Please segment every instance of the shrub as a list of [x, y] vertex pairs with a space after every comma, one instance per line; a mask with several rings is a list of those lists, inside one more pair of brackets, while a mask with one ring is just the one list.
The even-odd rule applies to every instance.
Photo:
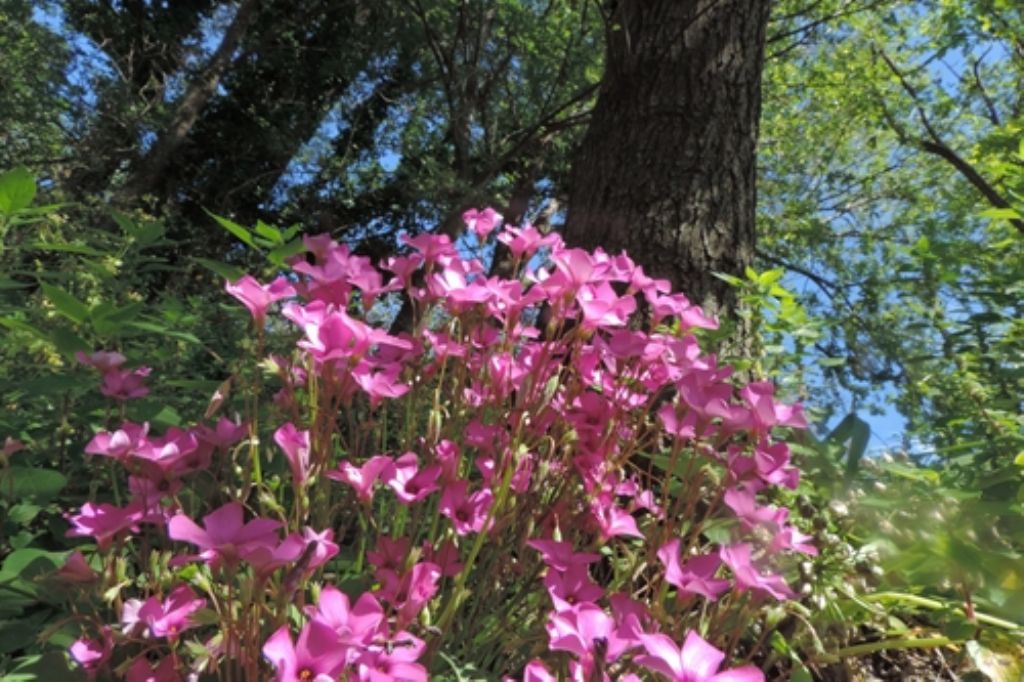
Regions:
[[[717, 324], [661, 280], [650, 278], [626, 256], [572, 249], [529, 226], [498, 228], [501, 218], [489, 210], [465, 215], [472, 239], [457, 245], [441, 234], [405, 238], [407, 252], [375, 266], [324, 235], [304, 238], [304, 249], [270, 285], [245, 276], [225, 285], [253, 316], [254, 354], [209, 405], [206, 421], [237, 405], [245, 417], [155, 433], [146, 423], [118, 422], [97, 433], [86, 448], [94, 466], [117, 466], [121, 484], [69, 514], [69, 536], [87, 538], [54, 578], [69, 586], [69, 614], [82, 630], [69, 655], [92, 676], [171, 680], [194, 674], [232, 680], [261, 678], [273, 670], [279, 680], [415, 680], [443, 674], [598, 680], [658, 675], [673, 680], [760, 680], [775, 603], [795, 596], [784, 575], [796, 555], [817, 553], [783, 507], [770, 504], [779, 490], [794, 489], [800, 476], [776, 430], [806, 426], [801, 408], [778, 403], [769, 381], [736, 386], [730, 370], [702, 351], [694, 332]], [[103, 395], [124, 406], [161, 378], [111, 352], [80, 356], [100, 373]], [[500, 241], [513, 258], [514, 280], [490, 276], [468, 251]], [[411, 332], [393, 332], [372, 320], [391, 320], [403, 304], [411, 308]], [[298, 330], [291, 354], [267, 354], [266, 348]]]

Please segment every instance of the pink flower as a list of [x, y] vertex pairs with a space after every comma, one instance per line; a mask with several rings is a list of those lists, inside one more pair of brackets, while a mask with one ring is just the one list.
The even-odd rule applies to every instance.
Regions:
[[[470, 282], [466, 277], [470, 275], [460, 267], [444, 267], [430, 275], [426, 283], [430, 297], [445, 299], [445, 303], [461, 304], [453, 308], [459, 310], [464, 309], [475, 304], [484, 302], [490, 299], [493, 294], [476, 280]], [[456, 263], [461, 265], [461, 261]]]
[[304, 309], [295, 306], [286, 307], [286, 316], [300, 324], [307, 338], [298, 343], [299, 347], [303, 348], [320, 363], [339, 360], [347, 362], [360, 359], [370, 351], [371, 346], [375, 344], [401, 350], [412, 350], [412, 344], [404, 340], [376, 329], [350, 316], [343, 310], [322, 309], [311, 304]]
[[270, 305], [279, 300], [296, 295], [296, 291], [284, 276], [280, 276], [268, 285], [262, 285], [255, 279], [248, 274], [233, 282], [227, 281], [224, 289], [230, 294], [243, 303], [250, 312], [257, 326], [261, 326], [266, 316], [266, 312]]
[[67, 517], [72, 526], [66, 533], [67, 537], [94, 537], [98, 546], [102, 550], [109, 548], [114, 538], [124, 532], [138, 532], [138, 523], [142, 520], [143, 512], [141, 505], [133, 503], [122, 509], [111, 504], [87, 502], [81, 508], [79, 514]]
[[444, 490], [439, 505], [439, 512], [450, 519], [457, 534], [465, 535], [471, 532], [478, 533], [482, 531], [493, 501], [493, 495], [490, 489], [486, 488], [468, 495], [469, 482], [464, 480], [458, 480], [447, 485]]
[[420, 501], [438, 489], [438, 481], [441, 471], [440, 465], [431, 465], [422, 469], [418, 469], [418, 458], [414, 453], [408, 452], [396, 459], [391, 467], [382, 473], [382, 478], [394, 492], [400, 503], [407, 505]]
[[807, 423], [801, 405], [785, 405], [774, 402], [774, 386], [770, 381], [751, 382], [739, 392], [741, 396], [751, 409], [754, 430], [765, 433], [775, 426], [785, 426], [801, 429], [807, 429]]
[[754, 458], [756, 471], [763, 481], [769, 484], [782, 486], [795, 490], [799, 482], [801, 472], [795, 467], [790, 465], [790, 452], [788, 446], [783, 441], [771, 445], [761, 444], [755, 449]]
[[175, 668], [174, 659], [170, 657], [163, 658], [154, 670], [149, 661], [145, 656], [139, 656], [128, 670], [126, 677], [126, 682], [180, 682], [181, 678]]
[[362, 504], [368, 504], [372, 501], [374, 485], [382, 474], [388, 467], [393, 465], [393, 460], [389, 457], [382, 455], [376, 455], [367, 460], [361, 467], [357, 467], [347, 461], [340, 462], [337, 470], [326, 473], [326, 477], [332, 480], [347, 484], [355, 490], [357, 498]]
[[425, 667], [415, 662], [422, 655], [426, 648], [424, 642], [405, 631], [400, 631], [385, 641], [368, 647], [357, 661], [358, 680], [369, 682], [426, 682], [429, 678]]
[[306, 612], [313, 619], [328, 626], [336, 635], [338, 643], [344, 647], [363, 647], [382, 634], [382, 628], [386, 629], [385, 615], [382, 607], [375, 597], [369, 593], [362, 594], [353, 606], [346, 595], [333, 586], [327, 586], [322, 589], [317, 607], [307, 607]]
[[197, 597], [188, 585], [178, 585], [162, 603], [158, 597], [150, 597], [141, 604], [136, 613], [137, 622], [144, 627], [150, 637], [163, 637], [174, 639], [183, 631], [196, 625], [191, 619], [192, 614], [206, 606], [206, 600]]
[[498, 241], [504, 243], [515, 257], [532, 256], [541, 246], [557, 246], [561, 241], [561, 237], [556, 234], [542, 235], [536, 228], [529, 224], [525, 224], [522, 228], [518, 228], [506, 225], [497, 237]]
[[577, 564], [564, 572], [551, 570], [544, 576], [544, 584], [555, 605], [556, 610], [563, 610], [584, 602], [596, 602], [604, 593], [604, 589], [592, 581], [585, 565]]
[[325, 624], [315, 619], [306, 623], [300, 632], [297, 642], [293, 643], [288, 626], [284, 624], [268, 638], [263, 647], [262, 652], [264, 656], [276, 669], [278, 682], [335, 682], [345, 662], [346, 650], [338, 645], [338, 639], [335, 632]]
[[90, 679], [94, 677], [103, 665], [110, 659], [114, 646], [111, 637], [111, 629], [105, 625], [100, 632], [101, 637], [100, 641], [84, 638], [80, 638], [71, 644], [69, 652], [74, 661], [85, 670]]
[[89, 354], [80, 351], [75, 353], [76, 359], [81, 363], [92, 367], [98, 370], [102, 373], [121, 367], [126, 361], [126, 357], [120, 353], [107, 351], [99, 351]]
[[124, 401], [143, 397], [149, 394], [149, 388], [144, 385], [144, 379], [149, 376], [151, 369], [147, 367], [140, 367], [133, 370], [112, 369], [104, 373], [100, 392], [105, 396]]
[[557, 541], [549, 539], [536, 539], [526, 542], [528, 546], [542, 553], [542, 559], [549, 568], [559, 571], [567, 571], [577, 566], [586, 566], [599, 560], [601, 556], [595, 553], [575, 553], [571, 543], [564, 541]]
[[67, 559], [64, 564], [56, 573], [56, 577], [65, 582], [79, 584], [86, 584], [94, 582], [100, 575], [90, 567], [82, 553], [76, 549]]
[[8, 457], [20, 451], [25, 449], [25, 445], [18, 440], [10, 436], [6, 436], [2, 449], [0, 449], [0, 453], [4, 457]]
[[694, 328], [717, 329], [719, 325], [717, 321], [704, 315], [703, 311], [700, 307], [692, 305], [684, 294], [674, 294], [663, 296], [656, 291], [646, 289], [645, 296], [649, 303], [654, 324], [661, 322], [666, 317], [675, 317], [679, 319], [681, 328], [684, 332]]
[[367, 561], [378, 569], [378, 571], [389, 570], [398, 573], [402, 572], [410, 549], [410, 541], [408, 537], [402, 537], [395, 539], [386, 536], [382, 536], [377, 539], [376, 551], [367, 551]]
[[198, 437], [207, 443], [217, 448], [226, 449], [242, 440], [249, 433], [249, 425], [245, 423], [238, 423], [230, 420], [225, 417], [221, 417], [215, 427], [200, 426], [197, 432]]
[[502, 217], [495, 211], [491, 208], [485, 208], [482, 212], [475, 209], [469, 209], [462, 214], [462, 218], [466, 225], [467, 229], [473, 232], [483, 241], [497, 226], [502, 221]]
[[620, 327], [625, 325], [630, 317], [636, 310], [636, 299], [632, 296], [619, 297], [608, 282], [601, 282], [595, 285], [591, 284], [584, 285], [575, 296], [583, 315], [583, 327], [589, 329], [594, 329], [598, 327]]
[[136, 471], [156, 481], [168, 477], [175, 477], [194, 471], [204, 470], [209, 466], [212, 456], [212, 446], [199, 440], [195, 432], [183, 430], [172, 426], [163, 437], [149, 439], [129, 453], [133, 467], [140, 467]]
[[681, 650], [668, 636], [661, 634], [640, 634], [639, 638], [648, 654], [635, 657], [636, 663], [662, 675], [674, 682], [763, 682], [764, 674], [752, 665], [717, 673], [718, 669], [725, 657], [723, 653], [705, 641], [695, 631], [689, 631]]
[[452, 540], [448, 539], [443, 541], [440, 546], [435, 549], [426, 539], [423, 544], [423, 557], [425, 561], [431, 562], [437, 564], [445, 577], [453, 577], [459, 574], [464, 566], [460, 561], [460, 555], [459, 550]]
[[419, 253], [425, 263], [435, 263], [442, 257], [457, 257], [457, 253], [448, 236], [444, 234], [423, 233], [413, 237], [403, 234], [399, 239], [405, 244], [409, 246]]
[[377, 575], [382, 585], [377, 592], [381, 598], [390, 603], [397, 611], [397, 621], [400, 627], [413, 621], [439, 589], [438, 582], [442, 576], [440, 567], [430, 562], [419, 562], [400, 577], [393, 571], [378, 570]]
[[616, 506], [611, 500], [605, 502], [596, 500], [591, 507], [591, 517], [595, 522], [599, 530], [601, 540], [606, 541], [611, 538], [620, 536], [633, 537], [644, 537], [637, 527], [635, 518], [630, 514]]
[[734, 574], [738, 591], [751, 590], [761, 593], [766, 593], [780, 600], [790, 599], [795, 595], [782, 577], [776, 574], [763, 574], [753, 565], [751, 555], [751, 546], [745, 542], [720, 548], [720, 555], [722, 560]]
[[231, 501], [204, 517], [202, 529], [181, 512], [168, 522], [168, 535], [171, 539], [187, 542], [197, 546], [202, 550], [198, 556], [211, 565], [218, 566], [223, 563], [231, 566], [236, 565], [243, 553], [261, 546], [277, 546], [276, 530], [281, 526], [280, 522], [269, 519], [257, 518], [243, 524], [244, 511], [242, 505]]
[[770, 506], [758, 506], [753, 491], [746, 487], [730, 488], [724, 495], [724, 501], [733, 511], [747, 530], [760, 529], [771, 538], [768, 547], [770, 552], [792, 549], [811, 555], [817, 555], [817, 549], [808, 542], [813, 539], [787, 523], [789, 515], [789, 509]]
[[295, 484], [299, 486], [304, 486], [308, 479], [310, 471], [310, 436], [309, 431], [300, 431], [290, 422], [278, 428], [274, 434], [274, 440], [284, 453], [288, 461]]
[[526, 666], [523, 671], [522, 682], [557, 682], [557, 679], [540, 660], [532, 660]]
[[546, 627], [549, 637], [549, 648], [553, 651], [566, 651], [576, 655], [586, 671], [592, 670], [595, 664], [613, 662], [625, 651], [636, 646], [636, 642], [619, 628], [612, 617], [608, 615], [599, 607], [590, 603], [582, 603], [555, 613], [550, 614]]
[[680, 567], [679, 561], [680, 539], [674, 538], [661, 547], [656, 554], [666, 569], [665, 576], [666, 581], [680, 590], [680, 597], [684, 593], [701, 595], [710, 601], [716, 600], [729, 586], [729, 580], [713, 578], [722, 561], [717, 555], [705, 555], [694, 557]]
[[122, 461], [131, 453], [142, 449], [147, 443], [146, 438], [148, 431], [148, 424], [136, 424], [129, 422], [125, 422], [120, 429], [112, 433], [102, 432], [97, 433], [85, 447], [85, 452], [89, 454], [107, 456]]
[[379, 370], [375, 370], [362, 363], [352, 370], [352, 375], [358, 385], [369, 395], [371, 408], [376, 408], [383, 399], [393, 399], [403, 396], [410, 390], [410, 386], [399, 382], [399, 376], [401, 369], [400, 365], [395, 364], [389, 365]]
[[385, 268], [395, 274], [402, 287], [410, 287], [412, 274], [422, 265], [424, 260], [422, 256], [416, 253], [405, 256], [393, 256], [388, 258], [384, 263]]
[[300, 544], [302, 548], [302, 554], [308, 554], [309, 558], [306, 564], [306, 572], [309, 574], [325, 565], [328, 561], [339, 553], [340, 549], [338, 545], [333, 542], [334, 536], [334, 529], [328, 529], [318, 532], [306, 526], [301, 536], [294, 533], [289, 535], [286, 541], [291, 540]]
[[276, 546], [262, 545], [250, 546], [241, 551], [242, 558], [249, 563], [262, 575], [268, 575], [282, 566], [301, 561], [301, 576], [309, 576], [338, 554], [340, 548], [333, 541], [334, 533], [332, 529], [327, 529], [319, 533], [308, 527], [301, 533], [291, 533]]

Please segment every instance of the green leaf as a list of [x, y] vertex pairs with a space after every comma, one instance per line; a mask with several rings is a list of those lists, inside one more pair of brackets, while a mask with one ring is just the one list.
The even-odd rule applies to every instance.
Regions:
[[247, 229], [229, 219], [212, 213], [208, 211], [206, 212], [220, 225], [226, 230], [245, 244], [258, 251], [261, 250], [254, 240], [251, 232]]
[[980, 213], [981, 216], [993, 219], [1008, 220], [1020, 219], [1022, 216], [1018, 211], [1008, 208], [991, 208], [985, 210]]
[[41, 287], [46, 297], [54, 306], [58, 312], [73, 321], [80, 324], [85, 322], [89, 316], [89, 308], [70, 293], [59, 287], [41, 282]]
[[33, 335], [41, 339], [47, 339], [48, 337], [43, 331], [27, 323], [17, 319], [8, 317], [0, 317], [0, 325], [13, 330], [25, 332]]
[[30, 206], [36, 194], [36, 183], [32, 174], [25, 167], [20, 167], [0, 174], [0, 213], [9, 216]]
[[794, 661], [794, 666], [790, 678], [790, 682], [813, 682], [813, 677], [807, 667], [801, 661]]
[[724, 273], [717, 272], [713, 272], [712, 275], [717, 278], [731, 285], [731, 286], [738, 287], [743, 285], [743, 279]]
[[831, 445], [841, 446], [849, 441], [849, 445], [845, 451], [846, 457], [845, 479], [848, 484], [857, 474], [861, 460], [865, 454], [870, 436], [870, 425], [854, 412], [847, 415], [825, 438], [825, 442]]
[[63, 326], [55, 326], [50, 333], [48, 339], [59, 352], [66, 357], [73, 357], [76, 352], [89, 352], [91, 348], [90, 344], [84, 339], [73, 331]]
[[4, 277], [0, 277], [0, 290], [12, 290], [30, 287], [29, 284], [20, 282]]
[[80, 670], [72, 670], [63, 652], [49, 652], [41, 655], [32, 655], [15, 660], [15, 666], [4, 677], [0, 678], [0, 682], [80, 682], [86, 678]]
[[34, 520], [41, 510], [40, 506], [34, 504], [24, 503], [14, 505], [9, 509], [8, 519], [16, 525], [28, 525]]
[[297, 254], [304, 252], [307, 248], [301, 239], [296, 239], [288, 243], [274, 249], [267, 254], [267, 259], [273, 264], [279, 267], [284, 267], [288, 259]]
[[171, 406], [162, 406], [156, 413], [148, 417], [147, 421], [151, 423], [158, 428], [166, 429], [171, 426], [181, 426], [183, 420], [180, 414]]
[[108, 255], [103, 252], [91, 247], [79, 244], [69, 243], [41, 242], [37, 241], [29, 244], [29, 247], [37, 250], [44, 251], [71, 253], [96, 257]]
[[275, 245], [279, 245], [283, 243], [281, 231], [277, 228], [269, 225], [258, 219], [255, 228], [255, 233]]
[[940, 482], [940, 475], [934, 470], [910, 466], [894, 462], [881, 462], [879, 465], [883, 470], [896, 476], [910, 480], [928, 483], [937, 486]]
[[0, 622], [0, 654], [8, 654], [22, 650], [34, 643], [37, 635], [44, 627], [45, 622], [52, 614], [48, 611], [40, 611], [24, 619], [12, 620]]
[[760, 286], [767, 288], [775, 284], [780, 281], [784, 273], [783, 269], [773, 269], [762, 272], [758, 275], [757, 280]]
[[42, 468], [19, 466], [11, 466], [0, 470], [0, 496], [9, 500], [22, 501], [30, 498], [39, 503], [47, 502], [57, 496], [66, 485], [67, 481], [66, 477], [58, 471]]
[[191, 333], [172, 330], [155, 323], [144, 321], [132, 321], [125, 324], [130, 327], [182, 340], [199, 345], [201, 345], [201, 341]]
[[14, 551], [4, 559], [0, 572], [0, 580], [8, 580], [15, 577], [25, 580], [31, 580], [39, 576], [53, 572], [62, 566], [71, 552], [53, 552], [35, 548], [27, 548]]
[[145, 308], [145, 304], [141, 302], [134, 302], [120, 308], [109, 302], [102, 302], [92, 307], [90, 312], [90, 316], [94, 322], [101, 319], [113, 322], [120, 322], [127, 321], [139, 315]]
[[194, 261], [211, 271], [229, 281], [233, 282], [244, 276], [245, 272], [239, 268], [222, 262], [203, 258], [193, 258]]

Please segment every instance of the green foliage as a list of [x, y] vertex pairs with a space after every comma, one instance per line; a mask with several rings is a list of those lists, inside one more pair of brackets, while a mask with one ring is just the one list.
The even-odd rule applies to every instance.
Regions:
[[172, 285], [158, 290], [154, 284], [192, 275], [163, 256], [170, 243], [160, 222], [139, 214], [93, 214], [91, 218], [108, 229], [83, 229], [69, 221], [64, 209], [53, 205], [32, 206], [38, 188], [35, 179], [22, 169], [0, 174], [0, 220], [5, 248], [0, 254], [0, 382], [0, 438], [17, 438], [26, 448], [0, 457], [0, 675], [5, 679], [80, 679], [67, 668], [64, 652], [71, 641], [59, 622], [61, 594], [39, 576], [62, 564], [67, 552], [65, 510], [76, 501], [97, 493], [100, 500], [114, 501], [117, 494], [109, 479], [85, 473], [79, 454], [94, 432], [115, 417], [96, 392], [96, 374], [73, 359], [76, 351], [118, 350], [133, 358], [144, 355], [159, 362], [153, 369], [168, 379], [158, 391], [128, 408], [124, 416], [162, 428], [181, 420], [166, 401], [202, 412], [204, 398], [189, 381], [200, 376], [224, 376], [231, 371], [219, 358], [218, 349], [244, 335], [244, 319], [236, 326], [226, 324], [218, 303], [196, 296], [181, 299]]

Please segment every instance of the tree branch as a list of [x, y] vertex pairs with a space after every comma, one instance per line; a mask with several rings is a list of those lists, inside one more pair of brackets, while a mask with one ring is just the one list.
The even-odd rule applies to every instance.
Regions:
[[218, 47], [203, 70], [191, 84], [180, 100], [170, 124], [164, 129], [151, 149], [140, 161], [136, 169], [119, 193], [122, 197], [145, 194], [155, 188], [174, 155], [184, 142], [201, 113], [214, 95], [223, 76], [231, 62], [234, 53], [256, 16], [259, 0], [242, 0]]
[[[884, 51], [876, 48], [876, 53], [882, 58], [892, 73], [896, 76], [905, 92], [910, 96], [922, 125], [927, 133], [927, 137], [917, 138], [913, 140], [921, 149], [946, 161], [951, 165], [973, 186], [978, 190], [993, 207], [1005, 209], [1012, 208], [1009, 202], [971, 165], [946, 144], [932, 123], [922, 105], [917, 91], [906, 79], [904, 75]], [[1024, 234], [1024, 220], [1016, 218], [1009, 221], [1018, 231]]]

